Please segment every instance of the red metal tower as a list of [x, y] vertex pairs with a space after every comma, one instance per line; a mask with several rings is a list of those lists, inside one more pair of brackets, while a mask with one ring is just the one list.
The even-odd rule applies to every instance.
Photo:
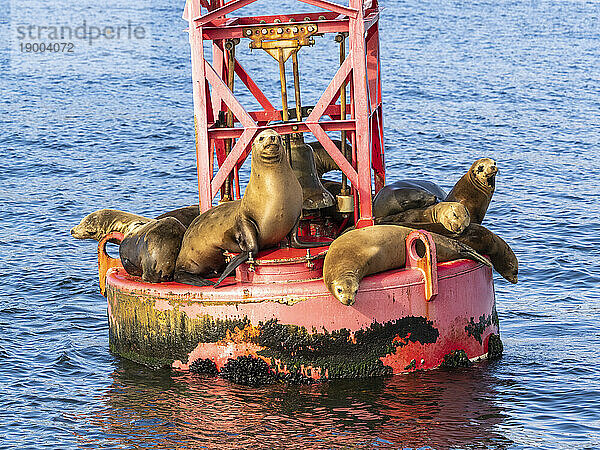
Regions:
[[[372, 225], [372, 169], [376, 193], [384, 185], [385, 179], [378, 20], [379, 12], [377, 0], [350, 0], [347, 6], [324, 0], [298, 0], [324, 10], [313, 13], [244, 17], [226, 17], [231, 13], [258, 0], [187, 0], [183, 18], [188, 21], [191, 51], [198, 179], [201, 212], [208, 210], [217, 194], [222, 189], [222, 196], [229, 197], [232, 187], [239, 199], [240, 193], [238, 171], [249, 153], [253, 139], [263, 129], [272, 127], [282, 135], [307, 132], [312, 133], [337, 164], [350, 182], [355, 205], [354, 214], [357, 227]], [[310, 112], [304, 115], [296, 98], [296, 121], [289, 121], [284, 63], [291, 55], [297, 76], [296, 49], [312, 43], [312, 35], [337, 32], [341, 42], [341, 65]], [[241, 39], [250, 39], [252, 48], [262, 48], [279, 61], [282, 86], [282, 108], [275, 107], [236, 58], [235, 46]], [[235, 97], [233, 86], [235, 74], [248, 89], [263, 109], [259, 111], [247, 111]], [[339, 149], [326, 132], [341, 131], [344, 144]], [[212, 64], [205, 59], [203, 40], [212, 40]], [[345, 55], [345, 36], [349, 39], [349, 53]], [[352, 151], [344, 150], [346, 139], [350, 141]], [[215, 153], [219, 170], [214, 173], [213, 164]], [[349, 99], [346, 103], [346, 86], [349, 86]]]

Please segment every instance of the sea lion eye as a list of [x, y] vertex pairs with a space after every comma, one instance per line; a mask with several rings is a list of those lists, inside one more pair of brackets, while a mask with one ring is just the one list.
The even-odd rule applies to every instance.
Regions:
[[478, 166], [477, 172], [479, 173], [483, 171], [484, 169], [483, 165], [479, 165], [481, 166]]
[[259, 142], [262, 142], [264, 140], [264, 136], [262, 136], [259, 138]]
[[341, 294], [343, 290], [341, 287], [339, 287], [335, 290], [340, 294]]

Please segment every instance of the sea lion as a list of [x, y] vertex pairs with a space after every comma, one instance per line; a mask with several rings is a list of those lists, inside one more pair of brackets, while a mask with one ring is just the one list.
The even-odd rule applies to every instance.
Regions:
[[125, 235], [135, 229], [153, 220], [142, 216], [113, 209], [103, 209], [94, 212], [88, 215], [81, 220], [80, 224], [71, 229], [71, 235], [78, 239], [92, 239], [99, 241], [105, 236], [112, 232], [120, 232]]
[[[237, 224], [237, 217], [242, 200], [236, 200], [219, 204], [201, 214], [191, 223], [183, 237], [179, 254], [177, 258], [174, 276], [174, 280], [183, 283], [202, 286], [212, 284], [202, 278], [208, 276], [216, 276], [226, 263], [223, 251], [234, 246], [241, 234], [234, 229]], [[209, 238], [205, 243], [202, 238], [203, 233]]]
[[399, 180], [382, 188], [373, 199], [373, 213], [374, 217], [384, 217], [403, 212], [411, 209], [428, 207], [446, 198], [446, 193], [437, 185], [431, 182], [419, 180]]
[[489, 158], [481, 158], [474, 162], [466, 174], [461, 177], [445, 199], [445, 201], [449, 201], [462, 203], [469, 211], [472, 223], [481, 224], [485, 215], [495, 189], [495, 177], [498, 171], [495, 161]]
[[411, 209], [406, 211], [382, 218], [376, 218], [376, 224], [383, 223], [397, 223], [401, 222], [406, 224], [428, 222], [441, 224], [449, 231], [453, 233], [460, 234], [470, 225], [470, 216], [466, 207], [460, 203], [456, 202], [441, 202], [425, 208], [421, 208]]
[[304, 142], [303, 133], [291, 134], [290, 145], [290, 157], [292, 169], [302, 187], [303, 193], [303, 210], [315, 210], [322, 209], [333, 206], [335, 203], [333, 196], [323, 186], [317, 174], [312, 148]]
[[514, 284], [518, 283], [518, 260], [515, 254], [511, 248], [504, 240], [488, 229], [481, 225], [472, 223], [459, 235], [449, 232], [439, 224], [433, 223], [404, 223], [393, 221], [381, 222], [389, 224], [391, 223], [403, 226], [408, 226], [440, 234], [458, 241], [469, 246], [479, 253], [483, 255], [489, 256], [493, 267], [500, 275], [508, 281]]
[[124, 268], [130, 275], [141, 276], [142, 280], [147, 282], [156, 283], [172, 280], [175, 264], [186, 228], [179, 220], [173, 217], [167, 217], [160, 219], [153, 220], [137, 228], [126, 234], [119, 247], [119, 254]]
[[[321, 182], [324, 187], [334, 196], [340, 195], [342, 190], [342, 184], [341, 182], [325, 179], [321, 179]], [[350, 188], [350, 184], [348, 184], [348, 188]]]
[[501, 238], [483, 226], [478, 224], [470, 224], [462, 234], [453, 238], [464, 244], [468, 245], [480, 253], [489, 256], [494, 269], [504, 278], [515, 285], [518, 281], [518, 260], [515, 254], [509, 245]]
[[225, 264], [224, 251], [240, 253], [227, 267], [220, 278], [219, 282], [239, 265], [261, 249], [276, 245], [288, 235], [298, 220], [302, 211], [303, 195], [301, 186], [291, 168], [278, 133], [270, 128], [261, 132], [253, 141], [250, 178], [242, 200], [223, 203], [203, 213], [194, 220], [184, 235], [180, 252], [176, 264], [174, 279], [179, 282], [208, 284], [202, 277], [222, 269]]
[[[360, 282], [364, 276], [396, 268], [404, 267], [406, 262], [406, 239], [413, 228], [394, 225], [375, 225], [346, 232], [332, 242], [325, 257], [323, 269], [323, 279], [328, 289], [342, 304], [350, 306], [354, 303]], [[441, 262], [464, 258], [470, 259], [490, 266], [489, 261], [466, 245], [444, 236], [432, 233], [433, 238], [436, 245], [437, 261]]]
[[[324, 173], [331, 171], [340, 170], [338, 165], [324, 148], [319, 141], [306, 143], [312, 148], [314, 157], [315, 165], [319, 178], [321, 178]], [[332, 140], [339, 150], [341, 148], [341, 140]], [[347, 143], [348, 148], [351, 146]]]
[[173, 217], [180, 221], [186, 228], [192, 223], [194, 219], [200, 215], [199, 205], [193, 205], [185, 207], [180, 208], [164, 213], [155, 218], [157, 219], [161, 219], [169, 217]]

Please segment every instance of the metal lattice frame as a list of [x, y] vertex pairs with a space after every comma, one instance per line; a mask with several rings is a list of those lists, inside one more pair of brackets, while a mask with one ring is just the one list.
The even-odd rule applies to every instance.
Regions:
[[[249, 153], [254, 136], [266, 128], [272, 128], [283, 135], [300, 132], [312, 132], [351, 182], [355, 203], [355, 219], [358, 227], [373, 225], [371, 171], [373, 170], [376, 192], [385, 184], [385, 178], [378, 21], [379, 10], [377, 1], [349, 0], [349, 7], [324, 0], [298, 0], [305, 3], [322, 8], [323, 12], [230, 18], [225, 16], [258, 0], [187, 0], [183, 18], [188, 21], [191, 51], [198, 179], [201, 211], [206, 211], [227, 179], [233, 174], [236, 196], [240, 196], [238, 171]], [[262, 107], [263, 111], [246, 111], [226, 84], [230, 54], [225, 45], [226, 40], [244, 38], [242, 29], [272, 25], [289, 26], [306, 23], [305, 18], [318, 27], [319, 33], [334, 33], [347, 32], [349, 39], [349, 53], [310, 114], [301, 122], [271, 124], [282, 119], [282, 110], [274, 107], [233, 54], [234, 72]], [[327, 131], [345, 131], [352, 145], [352, 160], [348, 161], [328, 136]], [[350, 98], [346, 109], [350, 118], [341, 120], [341, 106], [336, 103], [340, 95], [340, 88], [349, 82]], [[216, 120], [230, 109], [242, 127], [224, 127]], [[213, 66], [204, 58], [203, 40], [212, 40]], [[213, 178], [213, 163], [215, 152], [219, 168]], [[226, 150], [225, 142], [235, 138], [235, 145]], [[202, 7], [208, 11], [202, 16]], [[321, 120], [327, 116], [331, 120]]]

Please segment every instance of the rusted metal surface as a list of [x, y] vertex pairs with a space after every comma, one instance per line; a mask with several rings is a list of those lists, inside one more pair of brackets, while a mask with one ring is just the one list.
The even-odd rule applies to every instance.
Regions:
[[318, 33], [318, 24], [302, 22], [297, 24], [285, 25], [277, 23], [269, 26], [261, 25], [244, 28], [242, 32], [243, 37], [251, 39], [250, 48], [255, 49], [262, 49], [268, 52], [274, 58], [278, 60], [277, 49], [284, 49], [285, 53], [284, 58], [284, 62], [298, 47], [313, 45], [314, 41], [311, 37]]
[[122, 268], [110, 269], [107, 278], [111, 349], [115, 352], [131, 359], [154, 366], [167, 365], [186, 370], [194, 360], [211, 359], [220, 370], [228, 359], [246, 355], [260, 357], [279, 371], [300, 373], [313, 379], [378, 375], [439, 367], [446, 355], [454, 350], [464, 350], [470, 359], [486, 356], [489, 335], [498, 334], [491, 272], [489, 268], [467, 260], [438, 264], [439, 292], [434, 301], [426, 301], [422, 270], [400, 269], [365, 277], [352, 307], [344, 306], [330, 295], [321, 279], [282, 283], [245, 283], [233, 280], [223, 288], [195, 287], [174, 283], [148, 284], [126, 274]]

